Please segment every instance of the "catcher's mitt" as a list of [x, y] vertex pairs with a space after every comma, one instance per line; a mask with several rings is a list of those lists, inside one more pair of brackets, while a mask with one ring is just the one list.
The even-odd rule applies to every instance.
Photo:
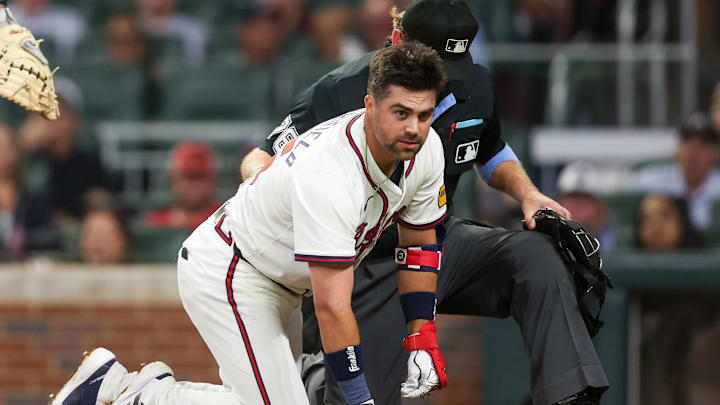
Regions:
[[43, 40], [36, 40], [29, 30], [17, 24], [9, 9], [4, 8], [0, 10], [0, 96], [14, 102], [31, 111], [39, 113], [46, 118], [52, 120], [57, 119], [59, 112], [57, 98], [54, 87], [53, 74], [47, 60], [39, 48], [39, 43]]
[[577, 222], [564, 217], [550, 208], [537, 211], [534, 217], [536, 224], [535, 230], [548, 234], [552, 237], [561, 255], [566, 263], [575, 283], [577, 300], [586, 325], [591, 337], [595, 336], [604, 323], [600, 320], [600, 312], [604, 303], [607, 288], [614, 288], [613, 283], [602, 269], [602, 259], [599, 252], [600, 246], [599, 241], [591, 235]]

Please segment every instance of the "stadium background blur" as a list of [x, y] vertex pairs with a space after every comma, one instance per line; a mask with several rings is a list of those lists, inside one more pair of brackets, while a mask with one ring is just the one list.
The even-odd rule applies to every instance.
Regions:
[[[286, 114], [299, 92], [332, 68], [382, 46], [391, 29], [390, 6], [406, 7], [406, 0], [16, 0], [9, 3], [19, 22], [34, 31], [50, 61], [62, 67], [56, 75], [62, 118], [50, 123], [0, 99], [0, 405], [45, 404], [48, 393], [58, 389], [73, 371], [83, 350], [101, 345], [111, 348], [129, 368], [142, 361], [163, 360], [173, 367], [179, 379], [219, 382], [214, 361], [179, 305], [173, 265], [181, 240], [238, 187], [238, 163]], [[468, 0], [482, 27], [470, 50], [476, 62], [490, 67], [494, 77], [504, 135], [543, 192], [563, 202], [602, 242], [607, 268], [619, 286], [609, 296], [604, 315], [609, 322], [596, 341], [613, 386], [603, 403], [716, 405], [720, 400], [720, 301], [720, 175], [717, 168], [720, 118], [719, 30], [720, 5], [712, 0]], [[519, 337], [510, 321], [442, 317], [440, 338], [448, 363], [451, 386], [416, 404], [519, 404], [527, 390], [527, 367]], [[457, 215], [518, 229], [521, 216], [517, 205], [466, 173], [456, 195]]]

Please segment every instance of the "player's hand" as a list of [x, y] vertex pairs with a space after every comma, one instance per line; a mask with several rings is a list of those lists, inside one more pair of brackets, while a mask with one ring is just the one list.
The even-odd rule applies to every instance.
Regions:
[[530, 230], [534, 230], [535, 226], [534, 214], [541, 209], [550, 208], [567, 218], [571, 218], [571, 212], [554, 200], [548, 197], [536, 190], [535, 190], [528, 193], [521, 203], [525, 223]]
[[440, 386], [440, 381], [431, 356], [426, 350], [417, 350], [410, 353], [408, 361], [408, 374], [407, 381], [401, 384], [401, 395], [406, 398], [418, 398], [429, 394], [431, 390]]

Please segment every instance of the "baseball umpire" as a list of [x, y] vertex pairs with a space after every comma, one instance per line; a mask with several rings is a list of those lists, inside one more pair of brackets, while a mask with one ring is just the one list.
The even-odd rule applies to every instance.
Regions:
[[[444, 239], [445, 250], [437, 288], [437, 313], [503, 317], [512, 316], [519, 326], [531, 364], [531, 394], [535, 405], [564, 404], [597, 404], [608, 383], [580, 309], [567, 265], [554, 247], [552, 239], [543, 233], [492, 228], [450, 215], [438, 228]], [[537, 190], [511, 149], [502, 139], [496, 99], [488, 70], [472, 62], [468, 48], [479, 27], [463, 0], [419, 0], [402, 13], [393, 12], [394, 28], [389, 41], [393, 46], [413, 38], [429, 45], [440, 54], [449, 80], [434, 112], [432, 126], [441, 138], [444, 147], [446, 197], [451, 215], [453, 196], [461, 174], [473, 170], [490, 185], [520, 201], [528, 229], [535, 229], [534, 213], [548, 207], [567, 217], [570, 212]], [[352, 303], [365, 349], [366, 378], [377, 403], [400, 404], [398, 385], [406, 376], [405, 360], [407, 355], [395, 343], [407, 334], [402, 326], [403, 312], [397, 290], [397, 272], [392, 250], [397, 244], [397, 232], [392, 228], [383, 234], [374, 251], [356, 270]], [[250, 177], [289, 142], [318, 123], [336, 115], [361, 107], [366, 90], [371, 53], [330, 72], [305, 91], [286, 119], [273, 132], [262, 145], [247, 156], [240, 167], [244, 178]], [[327, 369], [324, 393], [308, 386], [310, 398], [318, 397], [318, 403], [338, 405], [346, 403]], [[315, 353], [321, 349], [311, 305], [305, 305], [304, 347], [305, 353]]]

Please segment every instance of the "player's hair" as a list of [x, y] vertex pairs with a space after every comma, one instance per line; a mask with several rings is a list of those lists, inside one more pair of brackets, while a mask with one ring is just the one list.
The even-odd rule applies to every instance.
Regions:
[[400, 86], [412, 91], [432, 90], [438, 93], [443, 89], [447, 81], [443, 68], [442, 60], [435, 50], [417, 41], [408, 41], [401, 44], [381, 49], [373, 56], [370, 62], [368, 85], [368, 94], [379, 100], [387, 96], [389, 92], [389, 85], [395, 85]]
[[[401, 11], [395, 6], [393, 6], [390, 11], [390, 16], [392, 19], [393, 27], [393, 31], [398, 30], [402, 32], [406, 35], [403, 30], [402, 21], [405, 11]], [[385, 48], [392, 45], [392, 30], [386, 38]]]

